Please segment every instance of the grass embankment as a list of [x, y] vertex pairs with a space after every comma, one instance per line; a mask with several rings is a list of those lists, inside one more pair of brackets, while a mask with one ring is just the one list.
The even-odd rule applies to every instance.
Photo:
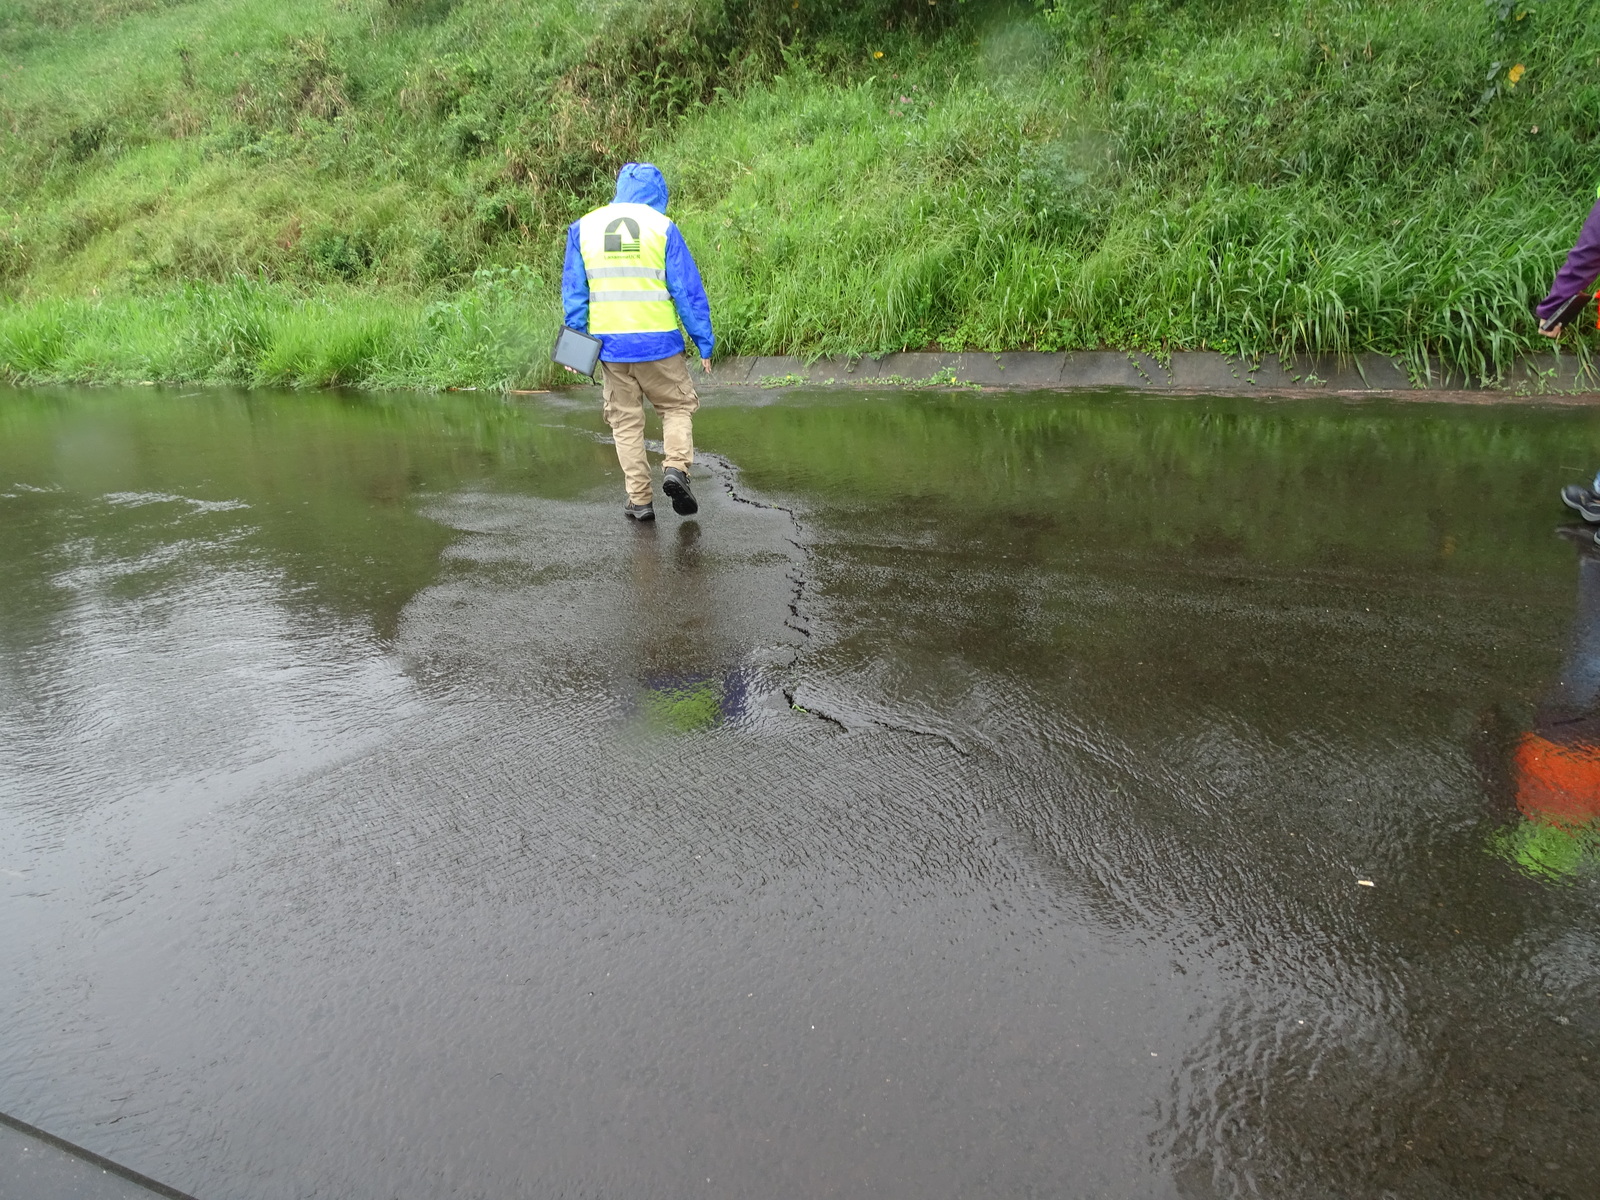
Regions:
[[1581, 0], [1510, 5], [1472, 0], [1063, 0], [1040, 4], [774, 0], [358, 0], [339, 6], [293, 0], [62, 0], [0, 9], [0, 289], [0, 370], [23, 379], [159, 379], [495, 386], [543, 379], [564, 224], [608, 196], [614, 166], [632, 156], [659, 161], [675, 188], [673, 210], [703, 266], [726, 353], [850, 353], [912, 348], [1213, 348], [1243, 353], [1377, 350], [1491, 374], [1537, 342], [1528, 313], [1580, 223], [1600, 176], [1600, 6]]

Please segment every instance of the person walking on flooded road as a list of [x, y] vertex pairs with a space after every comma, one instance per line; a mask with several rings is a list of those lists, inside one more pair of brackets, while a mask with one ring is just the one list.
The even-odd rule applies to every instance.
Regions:
[[[1535, 309], [1540, 334], [1553, 339], [1559, 338], [1567, 326], [1573, 323], [1586, 300], [1585, 294], [1600, 276], [1600, 188], [1596, 188], [1596, 201], [1580, 231], [1579, 236], [1553, 280], [1549, 294]], [[1587, 522], [1600, 523], [1600, 473], [1596, 474], [1591, 487], [1574, 484], [1564, 486], [1559, 494], [1562, 502], [1579, 513]], [[1600, 545], [1600, 531], [1594, 538]]]
[[599, 338], [605, 420], [611, 428], [627, 492], [626, 516], [639, 521], [654, 520], [651, 471], [645, 448], [645, 399], [662, 418], [664, 461], [662, 489], [679, 515], [692, 515], [699, 510], [688, 480], [693, 458], [692, 415], [700, 404], [685, 361], [686, 344], [678, 321], [698, 348], [703, 371], [710, 373], [714, 343], [709, 304], [696, 263], [675, 223], [665, 216], [669, 193], [661, 172], [651, 163], [627, 163], [619, 171], [614, 200], [570, 225], [563, 274], [563, 302], [567, 327]]

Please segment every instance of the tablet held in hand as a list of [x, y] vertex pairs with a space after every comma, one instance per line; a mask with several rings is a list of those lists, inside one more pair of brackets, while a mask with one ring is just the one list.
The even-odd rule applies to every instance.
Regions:
[[564, 326], [557, 338], [551, 354], [552, 361], [580, 374], [592, 376], [599, 360], [602, 343], [600, 338]]

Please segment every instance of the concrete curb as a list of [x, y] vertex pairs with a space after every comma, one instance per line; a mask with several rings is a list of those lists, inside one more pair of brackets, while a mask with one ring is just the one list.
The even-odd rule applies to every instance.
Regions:
[[1523, 360], [1501, 382], [1491, 383], [1436, 371], [1431, 379], [1414, 380], [1402, 362], [1383, 355], [1276, 357], [1253, 361], [1206, 351], [1177, 352], [1165, 366], [1141, 352], [1079, 351], [1075, 352], [934, 353], [909, 351], [875, 358], [823, 358], [811, 362], [792, 356], [730, 358], [717, 363], [710, 379], [719, 386], [772, 388], [805, 384], [902, 386], [947, 384], [1016, 389], [1126, 389], [1171, 392], [1223, 392], [1235, 394], [1300, 394], [1304, 392], [1483, 392], [1485, 396], [1600, 395], [1600, 376], [1592, 366], [1586, 370], [1574, 354], [1556, 353]]

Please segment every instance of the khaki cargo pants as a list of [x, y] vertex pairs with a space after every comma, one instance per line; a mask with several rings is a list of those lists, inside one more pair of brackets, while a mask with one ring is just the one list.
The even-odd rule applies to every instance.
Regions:
[[700, 404], [688, 371], [685, 356], [681, 353], [665, 359], [632, 363], [602, 362], [604, 418], [611, 428], [630, 503], [647, 504], [653, 500], [650, 467], [646, 452], [644, 400], [648, 399], [662, 419], [665, 467], [677, 467], [687, 474], [693, 460], [692, 416]]

